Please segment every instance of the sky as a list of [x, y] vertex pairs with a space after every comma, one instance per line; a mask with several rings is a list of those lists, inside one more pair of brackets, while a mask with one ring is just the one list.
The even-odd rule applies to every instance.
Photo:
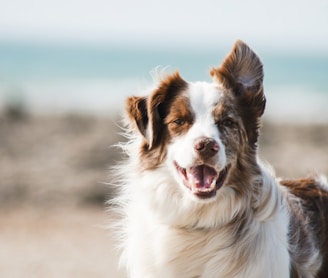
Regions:
[[57, 43], [116, 44], [154, 45], [185, 47], [214, 47], [219, 44], [229, 46], [238, 38], [245, 40], [250, 44], [254, 44], [269, 48], [288, 49], [292, 51], [316, 51], [328, 53], [328, 0], [276, 0], [272, 1], [260, 0], [204, 0], [200, 1], [184, 0], [47, 0], [0, 0], [0, 41], [12, 40], [25, 41], [35, 41]]

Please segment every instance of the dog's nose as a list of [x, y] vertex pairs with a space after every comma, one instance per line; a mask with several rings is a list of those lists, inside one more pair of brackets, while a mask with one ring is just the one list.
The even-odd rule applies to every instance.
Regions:
[[206, 138], [201, 138], [195, 141], [194, 148], [195, 150], [201, 157], [206, 159], [211, 157], [218, 153], [219, 149], [219, 145], [218, 144], [214, 139], [204, 137]]

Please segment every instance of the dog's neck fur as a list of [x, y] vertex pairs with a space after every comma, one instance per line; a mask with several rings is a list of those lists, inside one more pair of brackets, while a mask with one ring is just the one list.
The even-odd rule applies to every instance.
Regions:
[[[135, 236], [142, 237], [141, 242], [148, 242], [149, 246], [140, 247], [149, 251], [141, 256], [149, 261], [146, 265], [150, 266], [155, 260], [156, 264], [152, 273], [154, 277], [210, 277], [214, 270], [221, 269], [216, 277], [239, 277], [237, 273], [242, 273], [242, 277], [262, 277], [262, 273], [269, 277], [287, 277], [289, 272], [289, 255], [286, 251], [288, 244], [287, 239], [288, 215], [283, 196], [278, 189], [274, 175], [265, 167], [258, 163], [258, 171], [250, 179], [248, 186], [254, 189], [249, 191], [256, 194], [247, 196], [249, 202], [239, 200], [238, 194], [234, 194], [230, 191], [224, 191], [217, 201], [209, 204], [190, 203], [177, 193], [166, 188], [164, 193], [161, 184], [174, 183], [170, 178], [164, 167], [159, 170], [163, 173], [152, 178], [153, 172], [145, 173], [138, 179], [137, 184], [135, 178], [131, 177], [129, 189], [133, 191], [129, 193], [128, 221], [138, 222], [139, 231], [135, 231], [128, 237]], [[136, 262], [131, 263], [138, 255], [134, 253], [141, 249], [129, 244], [125, 249], [125, 258], [127, 265], [130, 265], [131, 277], [139, 277], [137, 273], [145, 273], [140, 269], [135, 269]], [[269, 269], [276, 269], [276, 273], [267, 273], [267, 265], [277, 265]], [[190, 254], [202, 259], [196, 259], [198, 264], [190, 265], [193, 260]], [[130, 233], [130, 229], [133, 225], [126, 227], [126, 233]], [[215, 249], [215, 258], [210, 257]], [[141, 239], [131, 238], [137, 242]], [[143, 195], [143, 198], [138, 198], [139, 194]], [[213, 206], [205, 210], [205, 206]], [[198, 219], [192, 223], [191, 219]], [[152, 183], [157, 180], [156, 186]], [[148, 199], [145, 203], [145, 195]], [[160, 254], [155, 250], [161, 250]], [[172, 207], [175, 202], [177, 206]], [[188, 259], [184, 258], [188, 254]]]

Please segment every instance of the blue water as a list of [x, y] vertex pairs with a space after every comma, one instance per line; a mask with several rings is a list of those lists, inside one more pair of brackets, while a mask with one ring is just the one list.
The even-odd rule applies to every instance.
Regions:
[[[217, 66], [223, 60], [229, 49], [186, 49], [144, 48], [132, 46], [74, 46], [31, 44], [8, 43], [0, 42], [0, 101], [5, 102], [11, 101], [12, 95], [16, 98], [21, 98], [33, 109], [39, 109], [41, 105], [49, 110], [53, 108], [74, 109], [74, 105], [80, 109], [93, 110], [87, 105], [94, 105], [96, 110], [107, 101], [121, 105], [122, 98], [134, 91], [134, 85], [136, 90], [151, 81], [149, 72], [156, 66], [169, 66], [168, 71], [179, 70], [182, 76], [188, 81], [203, 80], [210, 80], [208, 73], [211, 66]], [[263, 49], [256, 49], [264, 64], [266, 90], [279, 107], [279, 96], [297, 96], [295, 91], [299, 90], [301, 99], [315, 93], [315, 98], [319, 103], [317, 109], [328, 109], [328, 55], [320, 56], [315, 53], [306, 55], [278, 52], [270, 53]], [[299, 113], [305, 107], [299, 106]]]
[[[42, 78], [46, 77], [61, 78], [107, 78], [114, 79], [134, 77], [147, 77], [150, 70], [159, 65], [165, 66], [169, 65], [173, 69], [179, 69], [187, 79], [194, 80], [209, 78], [207, 74], [210, 67], [218, 65], [223, 59], [226, 53], [221, 50], [191, 50], [153, 49], [130, 47], [96, 47], [60, 46], [4, 43], [0, 43], [0, 82], [33, 78]], [[266, 78], [267, 83], [307, 83], [323, 89], [328, 89], [328, 56], [306, 55], [305, 56], [280, 53], [259, 53], [265, 66]]]

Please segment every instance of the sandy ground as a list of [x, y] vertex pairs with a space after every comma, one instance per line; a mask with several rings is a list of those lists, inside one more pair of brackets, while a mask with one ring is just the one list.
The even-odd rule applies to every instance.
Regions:
[[[114, 247], [112, 235], [103, 227], [111, 221], [111, 216], [105, 213], [104, 201], [113, 194], [110, 185], [103, 183], [111, 181], [107, 168], [121, 158], [116, 149], [108, 147], [121, 139], [117, 134], [120, 131], [114, 120], [72, 115], [56, 117], [36, 117], [24, 115], [1, 115], [0, 121], [0, 277], [123, 277], [117, 270], [117, 254]], [[278, 176], [291, 177], [305, 176], [315, 172], [328, 174], [328, 125], [310, 126], [265, 123], [260, 143], [260, 156], [272, 164]]]
[[76, 208], [68, 207], [46, 210], [33, 207], [23, 207], [25, 208], [0, 210], [0, 277], [16, 278], [43, 278], [88, 277], [125, 277], [117, 270], [118, 255], [114, 247], [112, 236], [105, 228], [105, 224], [110, 222], [110, 217], [99, 208]]

